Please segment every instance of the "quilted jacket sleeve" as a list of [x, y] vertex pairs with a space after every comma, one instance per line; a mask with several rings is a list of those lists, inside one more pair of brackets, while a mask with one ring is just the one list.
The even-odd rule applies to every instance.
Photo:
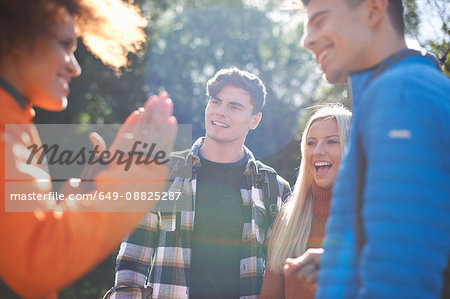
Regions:
[[359, 266], [361, 285], [358, 291], [358, 298], [439, 298], [443, 283], [442, 275], [448, 261], [450, 252], [450, 141], [448, 127], [450, 116], [449, 80], [443, 81], [425, 80], [420, 76], [402, 77], [393, 73], [371, 86], [366, 95], [367, 102], [361, 114], [360, 134], [367, 164], [364, 183], [362, 216], [366, 243], [362, 250]]

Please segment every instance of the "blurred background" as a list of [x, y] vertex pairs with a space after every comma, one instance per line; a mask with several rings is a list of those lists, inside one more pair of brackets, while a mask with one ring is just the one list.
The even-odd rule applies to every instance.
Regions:
[[[135, 109], [143, 105], [148, 96], [166, 89], [175, 104], [175, 114], [180, 124], [192, 124], [192, 140], [204, 135], [204, 111], [206, 104], [205, 88], [207, 80], [221, 68], [234, 66], [257, 74], [265, 84], [268, 92], [261, 125], [249, 134], [246, 144], [254, 153], [256, 157], [274, 168], [293, 185], [300, 160], [299, 144], [303, 127], [308, 117], [314, 110], [307, 107], [327, 102], [339, 102], [351, 107], [345, 86], [331, 86], [322, 79], [318, 68], [311, 55], [300, 47], [299, 41], [303, 33], [304, 15], [302, 11], [292, 9], [290, 1], [258, 0], [135, 0], [150, 21], [147, 31], [148, 39], [146, 49], [131, 57], [132, 64], [118, 76], [111, 70], [104, 66], [79, 43], [76, 55], [82, 68], [82, 75], [72, 81], [68, 109], [57, 113], [37, 110], [36, 123], [121, 123]], [[450, 74], [449, 44], [450, 32], [449, 24], [450, 16], [449, 0], [406, 0], [406, 25], [410, 47], [425, 49], [435, 54], [444, 66], [444, 73]], [[60, 292], [60, 298], [100, 298], [114, 284], [115, 251], [102, 263], [78, 281]]]

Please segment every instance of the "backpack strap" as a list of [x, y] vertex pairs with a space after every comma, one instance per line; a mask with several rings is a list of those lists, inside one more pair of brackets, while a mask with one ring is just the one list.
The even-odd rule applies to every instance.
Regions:
[[128, 285], [130, 286], [124, 285], [119, 285], [121, 286], [117, 286], [113, 287], [107, 291], [103, 297], [103, 299], [108, 299], [115, 293], [120, 291], [129, 290], [140, 290], [141, 296], [140, 298], [146, 299], [151, 298], [153, 292], [153, 288], [148, 285], [142, 286], [136, 286]]
[[256, 161], [258, 171], [257, 178], [257, 183], [261, 185], [264, 193], [264, 204], [267, 211], [271, 219], [271, 223], [275, 219], [279, 212], [278, 201], [279, 189], [276, 171], [272, 168], [266, 165], [259, 161]]
[[187, 174], [191, 174], [192, 165], [192, 161], [188, 157], [190, 153], [190, 149], [185, 149], [187, 150], [176, 152], [172, 152], [170, 155], [170, 160], [168, 164], [168, 168], [170, 169], [170, 173], [168, 178], [168, 182], [172, 182], [176, 177], [181, 177], [186, 178]]
[[[177, 177], [185, 179], [193, 178], [192, 177], [193, 158], [191, 154], [190, 156], [191, 150], [187, 149], [183, 151], [175, 152], [171, 153], [171, 163], [169, 164], [170, 172], [166, 188], [167, 189], [171, 183], [172, 184]], [[176, 219], [176, 231], [179, 233], [181, 230], [181, 211], [175, 211]]]
[[378, 66], [375, 69], [369, 80], [369, 82], [373, 80], [380, 75], [387, 69], [392, 65], [399, 61], [409, 57], [425, 57], [432, 61], [436, 68], [440, 71], [442, 71], [439, 63], [435, 57], [431, 54], [426, 52], [422, 52], [415, 50], [411, 49], [407, 49], [398, 53], [393, 56], [388, 60], [382, 63]]

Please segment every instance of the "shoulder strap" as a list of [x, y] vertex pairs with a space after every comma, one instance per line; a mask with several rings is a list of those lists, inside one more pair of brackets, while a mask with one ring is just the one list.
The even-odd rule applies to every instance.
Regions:
[[188, 163], [191, 162], [186, 160], [190, 152], [190, 148], [186, 150], [177, 152], [170, 153], [170, 161], [168, 165], [170, 172], [169, 176], [168, 181], [169, 182], [173, 181], [176, 177], [181, 177], [185, 178], [187, 176], [192, 173], [192, 163]]
[[[127, 290], [136, 290], [140, 291], [141, 297], [139, 298], [145, 298], [143, 299], [151, 298], [153, 292], [153, 288], [148, 285], [142, 286], [131, 286], [133, 285], [128, 286], [124, 286], [120, 285], [121, 286], [117, 286], [113, 287], [107, 291], [103, 297], [103, 299], [109, 299], [114, 293]], [[124, 295], [126, 294], [122, 294], [122, 296]]]
[[278, 185], [277, 174], [275, 170], [259, 161], [257, 161], [258, 175], [257, 179], [259, 184], [261, 184], [264, 194], [264, 204], [267, 211], [271, 218], [275, 219], [279, 211], [278, 206], [278, 201], [279, 189]]
[[391, 57], [392, 58], [383, 63], [378, 66], [370, 77], [369, 82], [373, 80], [381, 74], [388, 68], [392, 65], [399, 61], [409, 57], [425, 57], [432, 61], [438, 70], [441, 71], [441, 69], [439, 63], [435, 57], [429, 53], [425, 52], [421, 52], [416, 50], [411, 49], [407, 49], [398, 53]]

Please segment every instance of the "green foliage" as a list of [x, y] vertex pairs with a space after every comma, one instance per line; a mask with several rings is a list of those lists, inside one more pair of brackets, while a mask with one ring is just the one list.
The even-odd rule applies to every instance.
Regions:
[[[291, 141], [296, 129], [296, 117], [300, 106], [308, 105], [312, 100], [311, 94], [320, 77], [306, 52], [299, 47], [299, 28], [286, 29], [283, 23], [271, 21], [270, 14], [254, 9], [245, 9], [241, 7], [221, 7], [219, 8], [192, 8], [186, 9], [160, 25], [156, 42], [152, 45], [149, 55], [145, 88], [153, 93], [163, 89], [167, 89], [175, 103], [175, 113], [180, 123], [193, 123], [193, 136], [198, 137], [204, 134], [205, 85], [207, 80], [213, 76], [215, 72], [224, 67], [235, 66], [258, 74], [266, 85], [268, 93], [266, 106], [263, 110], [263, 120], [258, 129], [249, 135], [247, 143], [260, 159], [274, 153]], [[305, 84], [312, 79], [317, 81]]]
[[[322, 102], [340, 102], [349, 106], [345, 85], [333, 86], [324, 83], [317, 66], [310, 54], [300, 48], [299, 41], [303, 31], [302, 24], [289, 21], [300, 17], [279, 10], [270, 0], [265, 2], [272, 10], [264, 11], [246, 7], [241, 0], [226, 1], [208, 0], [141, 0], [137, 2], [151, 19], [148, 31], [148, 54], [142, 52], [130, 57], [133, 64], [118, 77], [87, 52], [81, 43], [76, 55], [83, 69], [82, 76], [72, 81], [68, 109], [61, 113], [39, 111], [35, 120], [39, 123], [122, 123], [128, 114], [143, 104], [148, 95], [156, 93], [163, 89], [168, 91], [175, 104], [175, 115], [180, 123], [193, 124], [193, 138], [204, 135], [204, 110], [206, 101], [205, 88], [206, 82], [215, 72], [224, 67], [235, 66], [258, 74], [266, 85], [268, 94], [261, 125], [248, 136], [246, 143], [259, 159], [276, 168], [279, 173], [293, 184], [300, 159], [300, 134], [308, 115], [304, 108]], [[60, 293], [60, 298], [100, 298], [114, 283], [115, 252], [90, 273]], [[406, 31], [413, 36], [417, 36], [420, 22], [416, 0], [406, 0]], [[442, 41], [429, 41], [426, 46], [445, 62], [445, 70], [449, 75], [448, 42]], [[444, 21], [444, 30], [448, 39], [448, 28]]]
[[405, 25], [405, 29], [406, 33], [413, 36], [417, 36], [419, 32], [419, 28], [420, 20], [418, 13], [417, 5], [416, 0], [405, 0], [404, 3], [405, 13], [404, 11]]
[[[443, 72], [448, 75], [450, 75], [450, 60], [449, 56], [450, 48], [450, 30], [449, 25], [450, 19], [448, 1], [442, 0], [405, 0], [406, 15], [405, 18], [406, 26], [406, 30], [408, 34], [418, 40], [422, 47], [428, 51], [434, 54], [441, 64]], [[429, 36], [430, 32], [419, 30], [422, 25], [427, 24], [429, 28], [435, 26], [440, 23], [436, 29], [432, 37]], [[421, 3], [422, 5], [420, 15], [417, 3]]]
[[450, 76], [450, 58], [449, 54], [450, 50], [450, 45], [448, 41], [448, 39], [450, 36], [450, 29], [448, 24], [444, 23], [442, 27], [442, 30], [446, 36], [447, 37], [440, 41], [428, 40], [426, 43], [427, 48], [429, 48], [431, 52], [435, 54], [440, 63], [441, 63], [443, 72], [448, 76]]

